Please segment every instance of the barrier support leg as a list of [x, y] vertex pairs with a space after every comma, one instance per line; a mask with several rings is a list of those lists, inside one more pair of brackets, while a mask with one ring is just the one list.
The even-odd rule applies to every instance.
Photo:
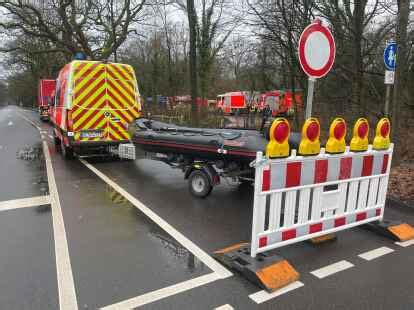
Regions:
[[328, 234], [313, 238], [309, 240], [312, 244], [319, 244], [329, 242], [338, 240], [337, 239], [337, 235], [334, 233], [330, 233], [332, 234]]
[[414, 239], [414, 227], [408, 224], [397, 221], [390, 221], [384, 220], [380, 222], [373, 222], [365, 225], [366, 228], [370, 230], [392, 239], [392, 240], [404, 242], [403, 241]]
[[240, 243], [214, 252], [213, 256], [222, 263], [228, 267], [237, 271], [244, 277], [269, 292], [273, 292], [299, 279], [299, 274], [283, 257], [276, 255], [271, 255], [267, 253], [259, 253], [253, 258], [251, 256], [249, 243]]

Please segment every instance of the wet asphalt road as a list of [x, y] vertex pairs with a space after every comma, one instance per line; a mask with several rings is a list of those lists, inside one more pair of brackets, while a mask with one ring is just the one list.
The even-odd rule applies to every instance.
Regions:
[[[65, 224], [74, 281], [79, 309], [93, 309], [111, 304], [201, 276], [210, 274], [212, 270], [200, 261], [156, 224], [118, 195], [78, 160], [63, 161], [51, 145], [51, 138], [47, 135]], [[301, 274], [302, 287], [258, 305], [248, 296], [260, 290], [236, 274], [229, 278], [215, 281], [145, 305], [143, 309], [211, 309], [228, 303], [235, 309], [414, 309], [414, 246], [403, 248], [396, 245], [390, 240], [361, 228], [338, 233], [338, 241], [315, 246], [305, 242], [279, 249], [278, 253], [289, 260]], [[252, 208], [252, 187], [223, 183], [207, 199], [201, 200], [191, 196], [181, 173], [161, 163], [142, 159], [135, 161], [88, 160], [94, 166], [143, 203], [202, 249], [209, 253], [220, 248], [249, 239]], [[58, 309], [58, 299], [52, 223], [48, 206], [0, 212], [0, 245], [6, 250], [0, 251], [0, 309]], [[40, 139], [37, 130], [18, 117], [16, 107], [0, 109], [0, 131], [8, 133], [0, 135], [0, 148], [2, 183], [0, 190], [0, 201], [43, 195], [45, 174], [41, 158], [32, 162], [16, 158], [16, 152], [27, 146], [39, 145]], [[316, 278], [309, 272], [341, 260], [348, 260], [354, 267], [323, 279]], [[414, 225], [414, 211], [387, 205], [385, 218], [400, 219]], [[356, 255], [383, 246], [391, 248], [396, 251], [369, 262], [361, 259]], [[50, 134], [50, 126], [39, 121], [35, 112], [21, 111]]]

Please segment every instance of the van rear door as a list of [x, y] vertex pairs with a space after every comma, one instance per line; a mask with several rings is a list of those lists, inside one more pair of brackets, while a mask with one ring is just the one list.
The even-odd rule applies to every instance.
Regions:
[[79, 61], [74, 62], [73, 75], [73, 87], [72, 96], [71, 115], [75, 141], [103, 141], [110, 142], [114, 141], [119, 142], [129, 140], [130, 138], [127, 130], [130, 123], [139, 116], [140, 106], [138, 100], [138, 91], [135, 76], [132, 68], [128, 65], [116, 64], [109, 64], [97, 62]]

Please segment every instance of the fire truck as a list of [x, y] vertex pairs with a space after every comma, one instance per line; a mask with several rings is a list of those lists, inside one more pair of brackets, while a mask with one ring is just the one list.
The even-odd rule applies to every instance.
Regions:
[[[258, 103], [257, 110], [262, 111], [267, 104], [271, 108], [272, 112], [272, 116], [286, 115], [287, 116], [293, 115], [295, 112], [293, 104], [293, 94], [291, 90], [274, 90], [272, 91], [266, 92], [261, 95]], [[296, 106], [299, 107], [303, 106], [302, 95], [302, 91], [295, 91], [295, 96]]]
[[56, 82], [55, 80], [43, 79], [42, 78], [39, 82], [38, 91], [38, 106], [39, 116], [42, 121], [46, 121], [49, 120], [50, 112], [50, 108], [53, 103], [53, 94], [55, 90]]
[[237, 111], [245, 110], [247, 107], [247, 102], [246, 97], [244, 92], [229, 92], [222, 95], [218, 95], [216, 101], [216, 105], [217, 109], [219, 109], [224, 113], [228, 114], [232, 114]]
[[125, 64], [75, 60], [63, 67], [59, 73], [56, 83], [55, 100], [51, 119], [54, 127], [54, 140], [57, 151], [61, 152], [65, 159], [71, 158], [73, 154], [84, 155], [106, 154], [122, 143], [128, 143], [130, 139], [128, 128], [131, 123], [140, 115], [141, 109], [140, 99], [137, 82], [133, 68]]

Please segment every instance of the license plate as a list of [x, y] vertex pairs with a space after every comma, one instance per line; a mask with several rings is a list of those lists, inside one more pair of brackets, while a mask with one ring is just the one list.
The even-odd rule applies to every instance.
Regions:
[[101, 131], [84, 131], [86, 132], [81, 132], [81, 138], [99, 138], [103, 136], [103, 132]]

